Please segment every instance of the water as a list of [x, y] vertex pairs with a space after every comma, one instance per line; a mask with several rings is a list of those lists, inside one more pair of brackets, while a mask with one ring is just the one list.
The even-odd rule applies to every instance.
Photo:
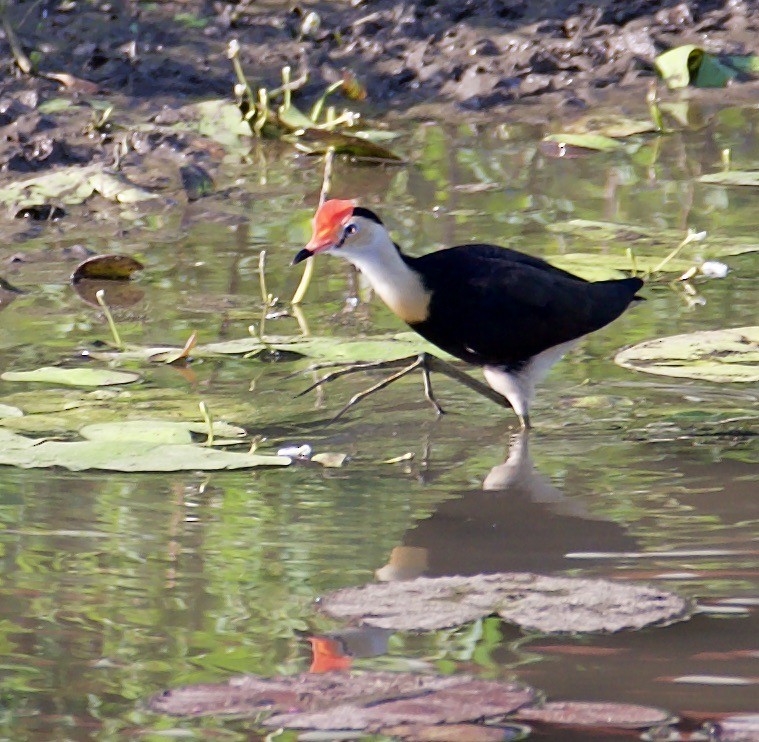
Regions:
[[[392, 637], [385, 656], [357, 659], [356, 667], [407, 667], [418, 660], [443, 672], [463, 671], [524, 681], [557, 698], [653, 703], [698, 722], [724, 712], [756, 710], [756, 443], [747, 431], [757, 391], [745, 385], [718, 385], [643, 375], [616, 367], [609, 358], [622, 346], [658, 336], [756, 323], [756, 258], [748, 254], [724, 259], [732, 270], [725, 279], [696, 282], [704, 305], [693, 305], [663, 280], [643, 290], [649, 300], [579, 346], [546, 380], [532, 415], [538, 426], [516, 467], [498, 466], [517, 453], [510, 415], [445, 379], [434, 379], [436, 394], [450, 414], [436, 420], [422, 396], [420, 379], [408, 379], [371, 398], [333, 426], [323, 423], [369, 380], [353, 376], [328, 386], [318, 406], [313, 395], [294, 399], [310, 377], [289, 378], [306, 364], [234, 359], [193, 363], [188, 371], [139, 363], [147, 400], [183, 399], [190, 418], [202, 398], [221, 416], [263, 437], [261, 451], [308, 442], [318, 451], [340, 451], [352, 457], [341, 470], [307, 466], [233, 473], [126, 474], [0, 469], [0, 738], [15, 741], [164, 739], [166, 733], [200, 739], [252, 739], [249, 721], [176, 721], [148, 713], [143, 701], [164, 686], [223, 680], [236, 673], [295, 673], [308, 669], [311, 654], [303, 636], [337, 628], [313, 610], [313, 599], [327, 590], [369, 582], [399, 546], [422, 548], [428, 575], [520, 570], [652, 581], [712, 606], [730, 599], [741, 612], [705, 614], [669, 627], [609, 636], [529, 637], [492, 619], [445, 635]], [[533, 252], [622, 252], [622, 246], [547, 232], [546, 225], [571, 218], [604, 220], [747, 239], [755, 234], [755, 191], [695, 184], [696, 174], [717, 169], [722, 146], [732, 146], [735, 167], [759, 167], [756, 109], [705, 111], [706, 127], [669, 136], [630, 152], [557, 160], [540, 153], [534, 128], [407, 127], [402, 143], [413, 164], [387, 170], [337, 163], [333, 196], [358, 197], [385, 217], [399, 242], [415, 254], [445, 244], [486, 239]], [[101, 251], [138, 252], [145, 261], [142, 302], [118, 312], [119, 328], [130, 343], [181, 344], [196, 330], [202, 342], [245, 336], [260, 316], [258, 253], [266, 248], [269, 291], [289, 298], [300, 274], [286, 266], [305, 239], [321, 179], [320, 163], [264, 145], [249, 164], [229, 164], [218, 183], [224, 193], [191, 206], [167, 208], [135, 223], [73, 221], [41, 229], [33, 246], [11, 245], [3, 253], [52, 248], [47, 260], [9, 268], [4, 278], [29, 291], [4, 310], [0, 324], [0, 367], [16, 369], [69, 359], [109, 334], [97, 310], [81, 302], [66, 283], [74, 261], [59, 259], [61, 248], [79, 243]], [[322, 258], [303, 313], [313, 333], [353, 337], [402, 327], [376, 300], [350, 311], [351, 278], [343, 263]], [[33, 392], [17, 399], [44, 405], [41, 389], [0, 381], [0, 394]], [[296, 333], [294, 318], [269, 319], [268, 333]], [[679, 681], [685, 676], [713, 676], [731, 684]], [[408, 453], [415, 458], [390, 465], [382, 461]]]

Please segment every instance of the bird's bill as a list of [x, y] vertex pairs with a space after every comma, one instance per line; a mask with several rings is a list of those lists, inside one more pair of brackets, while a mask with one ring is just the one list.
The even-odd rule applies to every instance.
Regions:
[[332, 234], [328, 235], [315, 235], [304, 248], [297, 253], [293, 260], [292, 264], [295, 265], [321, 252], [328, 250], [333, 247], [336, 243], [335, 237]]

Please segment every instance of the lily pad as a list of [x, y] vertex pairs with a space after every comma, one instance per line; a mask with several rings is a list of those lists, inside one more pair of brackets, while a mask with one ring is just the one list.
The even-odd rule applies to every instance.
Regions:
[[677, 719], [670, 712], [657, 708], [624, 703], [568, 701], [545, 702], [542, 706], [521, 709], [516, 716], [519, 720], [576, 726], [609, 727], [633, 729], [641, 729], [675, 723]]
[[494, 613], [525, 629], [551, 633], [612, 632], [682, 619], [690, 613], [688, 603], [677, 595], [648, 586], [612, 582], [605, 580], [546, 576], [528, 573], [498, 573], [468, 577], [418, 578], [410, 581], [375, 584], [341, 590], [325, 596], [318, 605], [327, 615], [377, 627], [402, 631], [429, 631], [457, 626]]
[[117, 385], [133, 383], [142, 377], [135, 373], [83, 367], [75, 368], [43, 367], [29, 371], [8, 371], [0, 375], [0, 379], [7, 381], [35, 382], [73, 386], [93, 387]]
[[[79, 430], [79, 434], [84, 438], [95, 441], [117, 441], [121, 440], [150, 442], [155, 444], [180, 443], [192, 443], [192, 432], [203, 434], [207, 433], [207, 425], [203, 423], [189, 423], [154, 420], [131, 420], [122, 422], [102, 423], [89, 425]], [[240, 437], [245, 435], [245, 430], [236, 426], [221, 422], [213, 422], [213, 434], [219, 436], [235, 436]]]
[[732, 170], [721, 172], [702, 175], [698, 178], [698, 182], [728, 186], [734, 186], [755, 187], [759, 186], [759, 171], [747, 171]]
[[25, 468], [47, 468], [58, 467], [72, 471], [95, 470], [129, 472], [160, 472], [246, 469], [264, 466], [288, 466], [292, 459], [278, 456], [232, 452], [191, 444], [156, 444], [140, 440], [66, 441], [36, 441], [3, 430], [3, 447], [0, 451], [0, 464]]
[[714, 738], [722, 742], [748, 742], [759, 739], [759, 714], [739, 714], [724, 718], [718, 722], [709, 725], [709, 731], [715, 733], [715, 737], [710, 734], [710, 739]]
[[143, 269], [144, 265], [131, 256], [112, 254], [91, 256], [78, 265], [71, 276], [71, 282], [76, 283], [84, 279], [117, 280], [128, 280], [133, 273]]
[[545, 136], [543, 141], [558, 143], [591, 150], [607, 152], [621, 149], [623, 147], [622, 143], [611, 137], [596, 133], [578, 133], [564, 132]]
[[[600, 135], [614, 139], [624, 138], [643, 133], [656, 132], [656, 127], [650, 118], [632, 118], [616, 111], [604, 111], [591, 113], [572, 122], [564, 127], [564, 133], [569, 134], [591, 134]], [[558, 133], [557, 137], [564, 136]]]
[[[530, 728], [520, 725], [478, 725], [470, 724], [449, 724], [431, 725], [409, 724], [383, 729], [383, 734], [394, 738], [399, 738], [407, 742], [508, 742], [525, 739], [529, 736]], [[306, 742], [306, 736], [302, 733], [299, 737], [299, 742]]]
[[680, 378], [688, 378], [716, 382], [759, 382], [759, 325], [739, 328], [698, 332], [662, 338], [645, 342], [619, 352], [614, 361], [623, 367], [658, 375]]
[[[548, 231], [572, 235], [589, 241], [607, 243], [620, 243], [634, 248], [637, 260], [642, 256], [657, 256], [660, 260], [667, 254], [663, 251], [672, 249], [681, 242], [684, 236], [683, 231], [672, 229], [663, 229], [631, 224], [581, 219], [574, 219], [561, 222], [556, 222], [547, 226]], [[726, 237], [719, 235], [708, 234], [703, 241], [694, 242], [686, 248], [714, 258], [759, 251], [759, 239], [748, 237]]]
[[535, 694], [531, 688], [505, 682], [480, 680], [464, 675], [446, 677], [402, 672], [328, 672], [287, 677], [263, 678], [250, 675], [234, 678], [223, 684], [190, 686], [162, 692], [149, 700], [152, 711], [180, 716], [234, 715], [251, 717], [264, 713], [276, 714], [263, 722], [268, 726], [300, 729], [376, 731], [402, 724], [450, 724], [481, 720], [511, 713], [533, 701]]

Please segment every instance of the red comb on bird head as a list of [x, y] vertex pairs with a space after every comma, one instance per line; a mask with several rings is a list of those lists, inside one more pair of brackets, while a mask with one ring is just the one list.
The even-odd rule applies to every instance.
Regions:
[[317, 252], [331, 244], [337, 237], [341, 226], [352, 214], [355, 204], [352, 200], [331, 199], [324, 202], [317, 210], [312, 221], [313, 227], [312, 238], [306, 247], [313, 252]]

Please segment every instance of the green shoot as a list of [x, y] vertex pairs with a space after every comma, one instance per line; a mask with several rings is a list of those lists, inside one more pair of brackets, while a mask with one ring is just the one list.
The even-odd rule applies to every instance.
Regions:
[[110, 329], [116, 348], [121, 351], [124, 350], [124, 345], [117, 328], [112, 314], [105, 300], [105, 291], [101, 289], [96, 292], [96, 299], [102, 310]]
[[206, 402], [201, 400], [199, 403], [199, 408], [208, 430], [205, 445], [210, 446], [214, 446], [213, 418], [210, 410]]

